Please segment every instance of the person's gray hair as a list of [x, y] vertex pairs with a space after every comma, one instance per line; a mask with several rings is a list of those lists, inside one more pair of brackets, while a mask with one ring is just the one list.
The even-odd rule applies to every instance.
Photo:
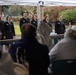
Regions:
[[64, 37], [65, 38], [69, 38], [75, 40], [76, 40], [76, 30], [70, 29], [69, 29], [65, 32]]

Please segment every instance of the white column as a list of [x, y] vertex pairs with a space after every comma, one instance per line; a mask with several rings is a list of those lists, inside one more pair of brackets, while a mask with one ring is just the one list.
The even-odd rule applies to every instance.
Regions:
[[[37, 24], [39, 27], [40, 23], [40, 2], [38, 2], [37, 7], [37, 17], [38, 21]], [[37, 28], [38, 28], [38, 27], [37, 26]]]
[[42, 2], [42, 21], [44, 18], [44, 2]]

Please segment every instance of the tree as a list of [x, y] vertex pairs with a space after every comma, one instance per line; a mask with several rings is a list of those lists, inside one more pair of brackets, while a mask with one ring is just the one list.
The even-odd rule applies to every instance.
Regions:
[[9, 6], [3, 5], [5, 6], [0, 6], [0, 13], [1, 15], [4, 10], [9, 8]]
[[75, 21], [76, 17], [76, 10], [72, 9], [68, 10], [62, 11], [58, 14], [61, 15], [62, 15], [64, 21], [66, 21], [70, 22]]

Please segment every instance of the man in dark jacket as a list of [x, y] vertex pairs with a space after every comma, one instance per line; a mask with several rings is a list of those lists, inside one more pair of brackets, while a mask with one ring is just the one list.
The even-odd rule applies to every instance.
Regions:
[[65, 26], [63, 21], [62, 23], [62, 16], [59, 16], [57, 21], [55, 23], [55, 32], [58, 34], [64, 34], [65, 30]]
[[22, 14], [23, 18], [21, 18], [19, 23], [20, 27], [21, 30], [21, 26], [25, 23], [30, 23], [30, 19], [28, 18], [27, 17], [27, 12], [23, 12]]
[[48, 53], [49, 51], [46, 45], [43, 45], [39, 43], [38, 42], [35, 37], [36, 35], [36, 29], [33, 25], [29, 24], [24, 24], [21, 28], [22, 34], [22, 38], [17, 42], [10, 47], [9, 52], [14, 62], [20, 62], [21, 63], [25, 60], [28, 62], [29, 66], [29, 75], [48, 75], [48, 70], [49, 62], [49, 58]]

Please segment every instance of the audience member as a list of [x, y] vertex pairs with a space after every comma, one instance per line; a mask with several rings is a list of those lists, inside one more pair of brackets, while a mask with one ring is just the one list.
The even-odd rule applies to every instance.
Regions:
[[[15, 32], [14, 25], [12, 21], [12, 17], [11, 16], [7, 16], [6, 18], [6, 22], [4, 24], [4, 31], [5, 29], [4, 34], [4, 39], [13, 39], [13, 36], [15, 39]], [[9, 48], [9, 43], [4, 44], [6, 45], [5, 50], [8, 50]]]
[[50, 26], [52, 29], [52, 23], [49, 18], [49, 15], [47, 13], [43, 21], [43, 22]]
[[28, 18], [27, 17], [27, 12], [23, 12], [22, 15], [22, 17], [19, 22], [20, 28], [21, 30], [21, 26], [25, 23], [30, 23], [30, 19]]
[[35, 26], [37, 30], [37, 14], [34, 14], [32, 18], [31, 24]]
[[20, 64], [16, 63], [13, 62], [10, 55], [7, 53], [3, 52], [2, 47], [0, 44], [0, 75], [29, 75], [27, 68]]
[[52, 40], [49, 35], [50, 35], [50, 34], [52, 30], [53, 29], [49, 26], [45, 24], [47, 23], [41, 23], [38, 28], [37, 33], [37, 37], [36, 37], [39, 43], [46, 45], [47, 45], [47, 46], [49, 49], [50, 51], [53, 46]]
[[55, 60], [69, 59], [76, 59], [76, 26], [73, 26], [72, 28], [66, 31], [64, 35], [64, 39], [57, 43], [52, 49], [49, 54], [50, 58], [50, 60], [51, 62]]
[[[9, 50], [9, 52], [13, 60], [13, 61], [23, 63], [24, 59], [25, 60], [28, 62], [29, 66], [29, 75], [48, 75], [48, 71], [49, 61], [49, 57], [48, 53], [49, 51], [46, 45], [43, 45], [39, 43], [38, 42], [35, 37], [36, 35], [36, 28], [31, 24], [24, 24], [24, 26], [23, 24], [21, 28], [22, 36], [21, 40], [20, 40], [14, 44], [12, 45], [11, 46]], [[22, 53], [24, 54], [21, 54]]]

